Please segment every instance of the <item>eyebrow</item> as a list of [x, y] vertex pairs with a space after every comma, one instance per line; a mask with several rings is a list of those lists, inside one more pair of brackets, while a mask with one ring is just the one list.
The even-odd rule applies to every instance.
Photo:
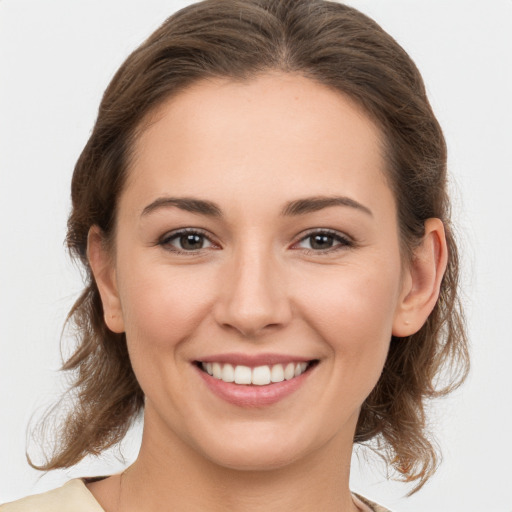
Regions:
[[[313, 196], [294, 200], [286, 204], [281, 213], [282, 216], [298, 216], [319, 211], [325, 208], [336, 206], [342, 206], [352, 208], [373, 216], [373, 214], [369, 208], [351, 198], [343, 196]], [[161, 197], [157, 199], [143, 209], [141, 216], [144, 216], [160, 208], [175, 207], [190, 212], [212, 217], [223, 217], [222, 209], [215, 203], [210, 201], [194, 198]]]
[[141, 216], [144, 216], [158, 209], [166, 207], [176, 207], [183, 210], [208, 216], [215, 217], [222, 217], [222, 212], [219, 206], [210, 201], [192, 198], [161, 197], [157, 199], [143, 209]]
[[289, 202], [282, 211], [282, 216], [296, 216], [318, 211], [328, 207], [341, 206], [352, 208], [363, 212], [373, 217], [373, 214], [369, 208], [351, 198], [343, 196], [315, 196], [296, 200]]

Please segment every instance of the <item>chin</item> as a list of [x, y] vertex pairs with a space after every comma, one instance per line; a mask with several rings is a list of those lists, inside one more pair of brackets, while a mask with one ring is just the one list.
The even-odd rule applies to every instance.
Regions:
[[280, 469], [290, 465], [300, 459], [300, 455], [297, 454], [285, 453], [281, 450], [276, 450], [269, 447], [262, 451], [259, 446], [254, 449], [250, 447], [242, 451], [228, 451], [224, 450], [223, 453], [210, 453], [209, 456], [210, 461], [217, 465], [231, 470], [242, 471], [268, 471]]
[[302, 436], [298, 432], [294, 434], [283, 427], [274, 426], [269, 432], [254, 431], [250, 432], [223, 433], [214, 439], [207, 439], [203, 438], [198, 451], [202, 452], [203, 456], [215, 464], [227, 469], [243, 471], [265, 471], [279, 469], [290, 465], [314, 452], [318, 438], [308, 439]]

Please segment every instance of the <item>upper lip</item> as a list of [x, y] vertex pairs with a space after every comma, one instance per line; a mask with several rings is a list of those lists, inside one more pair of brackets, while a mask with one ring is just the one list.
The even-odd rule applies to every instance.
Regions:
[[205, 363], [228, 363], [234, 366], [241, 365], [251, 367], [255, 367], [267, 365], [282, 364], [302, 362], [308, 362], [315, 359], [302, 356], [283, 354], [270, 353], [254, 354], [232, 353], [224, 353], [199, 358], [195, 361]]

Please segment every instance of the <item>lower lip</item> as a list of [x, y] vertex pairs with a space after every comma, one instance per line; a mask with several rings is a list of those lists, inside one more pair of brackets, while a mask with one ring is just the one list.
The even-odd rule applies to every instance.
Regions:
[[228, 383], [211, 376], [196, 366], [197, 371], [210, 390], [216, 395], [227, 402], [242, 407], [262, 407], [274, 404], [280, 401], [298, 390], [304, 383], [314, 368], [310, 367], [303, 373], [297, 377], [277, 383], [272, 383], [264, 386], [252, 385], [240, 385], [233, 383]]

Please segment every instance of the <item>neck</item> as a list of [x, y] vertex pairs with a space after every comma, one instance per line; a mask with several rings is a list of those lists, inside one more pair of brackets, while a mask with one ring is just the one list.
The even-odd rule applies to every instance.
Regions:
[[321, 510], [325, 512], [357, 512], [349, 490], [350, 461], [353, 438], [349, 436], [338, 436], [330, 440], [326, 445], [295, 461], [272, 469], [258, 470], [243, 470], [226, 468], [209, 460], [184, 443], [159, 434], [159, 429], [146, 427], [139, 456], [134, 464], [125, 471], [122, 481], [119, 512], [145, 511], [179, 512], [200, 510], [206, 512], [228, 511], [237, 512], [262, 512], [270, 509], [282, 512]]

